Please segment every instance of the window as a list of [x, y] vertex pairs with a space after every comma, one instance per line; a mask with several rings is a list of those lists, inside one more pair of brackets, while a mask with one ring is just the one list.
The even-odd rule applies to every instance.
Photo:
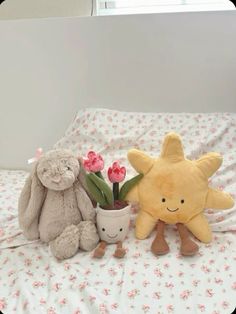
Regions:
[[227, 10], [234, 10], [235, 8], [234, 4], [228, 0], [97, 0], [97, 15], [108, 15], [125, 14], [146, 13], [173, 12], [196, 11], [204, 11]]

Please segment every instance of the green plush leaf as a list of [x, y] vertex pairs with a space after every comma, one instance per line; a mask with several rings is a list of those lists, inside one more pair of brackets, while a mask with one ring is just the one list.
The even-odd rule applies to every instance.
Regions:
[[120, 190], [119, 198], [120, 200], [124, 200], [128, 192], [142, 179], [144, 175], [142, 174], [140, 174], [136, 176], [129, 180], [124, 183]]
[[93, 173], [91, 173], [89, 174], [90, 178], [96, 186], [104, 195], [108, 204], [111, 205], [115, 204], [114, 203], [114, 200], [112, 191], [111, 189], [106, 182], [97, 176]]
[[92, 174], [87, 174], [86, 176], [86, 180], [87, 186], [89, 190], [98, 204], [100, 204], [102, 206], [108, 205], [106, 199], [103, 194], [98, 188], [95, 183], [91, 180], [90, 175]]
[[101, 172], [102, 171], [99, 171], [95, 173], [98, 177], [104, 180], [104, 178]]

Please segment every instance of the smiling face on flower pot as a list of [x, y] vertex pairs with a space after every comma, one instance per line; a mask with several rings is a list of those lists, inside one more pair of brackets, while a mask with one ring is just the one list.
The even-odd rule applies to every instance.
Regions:
[[98, 230], [101, 240], [105, 241], [108, 243], [116, 243], [124, 240], [128, 232], [130, 219], [129, 208], [127, 209], [129, 210], [124, 209], [118, 210], [105, 210], [99, 209], [97, 215], [97, 224]]

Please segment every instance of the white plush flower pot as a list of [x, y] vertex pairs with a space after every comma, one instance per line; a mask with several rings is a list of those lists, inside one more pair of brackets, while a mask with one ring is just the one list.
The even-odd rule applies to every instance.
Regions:
[[97, 226], [99, 235], [101, 239], [102, 240], [108, 243], [116, 243], [120, 241], [122, 242], [125, 238], [127, 234], [129, 229], [130, 219], [130, 210], [131, 206], [129, 205], [122, 209], [114, 210], [105, 210], [99, 207], [97, 207]]

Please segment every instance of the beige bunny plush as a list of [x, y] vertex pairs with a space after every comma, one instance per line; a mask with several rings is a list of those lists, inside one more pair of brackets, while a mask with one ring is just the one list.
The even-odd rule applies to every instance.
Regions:
[[20, 196], [18, 205], [19, 219], [19, 224], [26, 238], [32, 240], [40, 238], [43, 242], [48, 243], [54, 256], [59, 259], [64, 259], [69, 258], [76, 254], [79, 248], [86, 251], [91, 251], [98, 245], [99, 238], [95, 224], [95, 218], [96, 214], [91, 201], [85, 189], [85, 173], [77, 157], [67, 150], [51, 150], [40, 157], [38, 161], [34, 164], [32, 171], [26, 181]]

